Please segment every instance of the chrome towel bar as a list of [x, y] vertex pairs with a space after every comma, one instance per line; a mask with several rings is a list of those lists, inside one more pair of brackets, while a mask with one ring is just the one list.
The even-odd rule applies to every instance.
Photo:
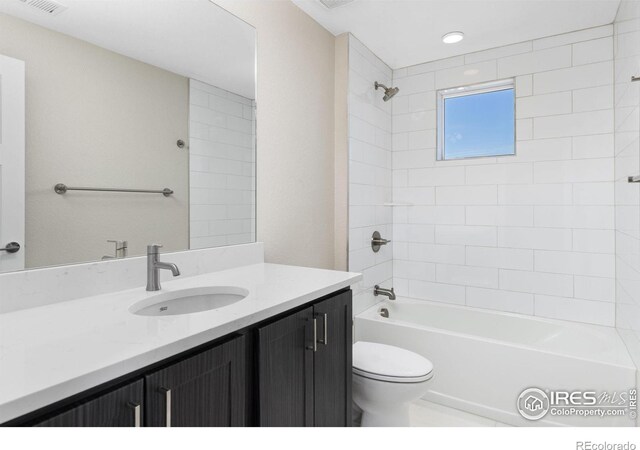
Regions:
[[628, 182], [631, 183], [636, 183], [640, 182], [640, 175], [636, 175], [638, 176], [629, 176], [628, 178]]
[[147, 193], [162, 194], [166, 197], [170, 196], [175, 192], [169, 188], [165, 188], [161, 190], [154, 190], [132, 189], [108, 188], [77, 187], [70, 187], [62, 183], [54, 185], [54, 190], [56, 193], [61, 195], [73, 190], [78, 191], [86, 191], [109, 192], [116, 192], [139, 193]]

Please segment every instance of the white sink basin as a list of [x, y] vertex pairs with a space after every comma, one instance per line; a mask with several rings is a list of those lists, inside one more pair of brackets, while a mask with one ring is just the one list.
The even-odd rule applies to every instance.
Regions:
[[129, 310], [132, 314], [147, 316], [163, 316], [188, 314], [218, 309], [235, 303], [245, 298], [250, 292], [243, 288], [231, 286], [216, 286], [214, 287], [202, 287], [185, 289], [177, 291], [161, 292], [158, 294], [138, 302], [131, 306]]

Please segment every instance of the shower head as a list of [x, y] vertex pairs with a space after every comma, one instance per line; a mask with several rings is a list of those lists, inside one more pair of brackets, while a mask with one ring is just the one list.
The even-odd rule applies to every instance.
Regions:
[[399, 88], [395, 87], [396, 88], [389, 88], [385, 90], [385, 94], [383, 98], [384, 101], [388, 101], [389, 100], [399, 92]]
[[385, 92], [383, 99], [385, 102], [389, 100], [399, 92], [399, 88], [395, 87], [396, 88], [389, 88], [382, 84], [376, 81], [374, 84], [376, 90], [378, 90], [378, 88], [383, 88]]

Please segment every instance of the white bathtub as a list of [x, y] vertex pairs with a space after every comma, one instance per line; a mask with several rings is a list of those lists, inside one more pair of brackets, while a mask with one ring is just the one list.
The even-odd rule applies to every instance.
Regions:
[[[517, 398], [524, 389], [531, 387], [554, 390], [587, 390], [599, 392], [625, 392], [636, 386], [636, 369], [621, 339], [614, 328], [605, 327], [455, 306], [419, 300], [399, 298], [376, 305], [357, 316], [355, 320], [355, 339], [389, 344], [409, 349], [430, 359], [435, 367], [430, 390], [424, 399], [514, 425], [627, 426], [636, 425], [627, 415], [603, 417], [553, 416], [548, 414], [541, 420], [533, 422], [521, 417], [516, 408]], [[384, 318], [378, 313], [381, 307], [389, 309], [389, 318]]]

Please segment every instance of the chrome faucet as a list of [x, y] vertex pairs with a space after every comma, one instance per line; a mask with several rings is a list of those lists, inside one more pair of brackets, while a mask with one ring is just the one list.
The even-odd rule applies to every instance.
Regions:
[[386, 289], [382, 288], [378, 285], [374, 285], [374, 296], [383, 295], [387, 296], [390, 300], [396, 300], [396, 297], [393, 286], [391, 289]]
[[161, 289], [159, 274], [159, 269], [164, 269], [171, 270], [174, 277], [179, 276], [180, 272], [177, 266], [172, 263], [159, 262], [159, 249], [162, 245], [155, 244], [147, 245], [147, 282], [146, 291], [157, 291]]

